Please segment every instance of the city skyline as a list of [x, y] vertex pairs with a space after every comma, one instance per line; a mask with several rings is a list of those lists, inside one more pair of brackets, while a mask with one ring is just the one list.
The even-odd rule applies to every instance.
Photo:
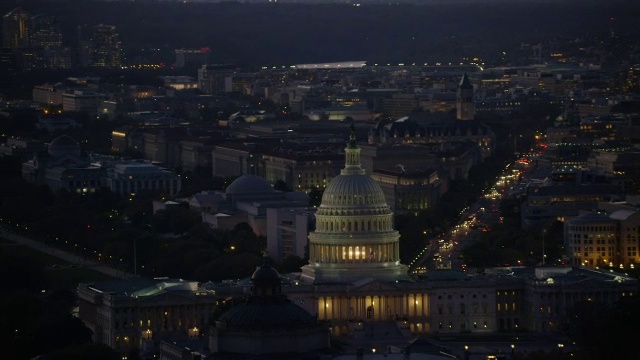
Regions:
[[345, 2], [303, 1], [193, 2], [149, 1], [123, 2], [58, 0], [1, 4], [0, 93], [0, 271], [6, 283], [0, 291], [0, 338], [6, 340], [5, 356], [12, 359], [116, 360], [339, 359], [582, 360], [629, 359], [635, 344], [626, 341], [640, 312], [640, 29], [640, 12], [627, 1], [453, 1]]

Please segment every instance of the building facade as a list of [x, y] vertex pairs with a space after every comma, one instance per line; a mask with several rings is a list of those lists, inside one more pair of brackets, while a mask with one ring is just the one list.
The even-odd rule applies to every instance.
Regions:
[[371, 177], [379, 184], [383, 191], [386, 199], [395, 214], [414, 213], [419, 211], [428, 209], [435, 205], [448, 188], [448, 179], [440, 176], [437, 170], [429, 169], [423, 171], [407, 172], [400, 169], [394, 170], [386, 170], [378, 169], [371, 172]]
[[94, 342], [105, 344], [117, 351], [126, 354], [133, 350], [152, 350], [161, 340], [195, 338], [204, 333], [208, 325], [209, 318], [213, 313], [219, 300], [213, 291], [200, 288], [198, 282], [164, 278], [151, 279], [133, 278], [129, 280], [79, 284], [77, 289], [79, 306], [79, 317], [88, 328], [92, 330]]
[[158, 192], [170, 196], [175, 196], [181, 189], [181, 180], [179, 176], [174, 173], [149, 163], [144, 163], [131, 162], [116, 164], [107, 169], [102, 183], [104, 187], [108, 188], [111, 192], [126, 196], [134, 195], [139, 193], [148, 192]]
[[315, 208], [301, 207], [299, 208], [268, 208], [266, 216], [267, 227], [267, 249], [270, 256], [276, 261], [281, 261], [287, 257], [294, 256], [305, 258], [308, 253], [308, 235], [315, 223]]

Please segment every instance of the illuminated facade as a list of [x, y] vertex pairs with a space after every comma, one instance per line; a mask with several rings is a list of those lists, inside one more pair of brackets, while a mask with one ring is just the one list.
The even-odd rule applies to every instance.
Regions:
[[565, 245], [567, 249], [567, 254], [573, 266], [582, 266], [590, 268], [609, 267], [624, 269], [640, 266], [640, 212], [635, 209], [622, 209], [614, 211], [609, 214], [591, 212], [587, 212], [567, 220], [565, 227]]
[[90, 91], [75, 90], [71, 93], [62, 93], [62, 103], [63, 111], [76, 112], [85, 111], [93, 115], [96, 114], [102, 102], [108, 99], [107, 94], [97, 93]]
[[305, 282], [316, 283], [349, 282], [369, 276], [381, 280], [398, 280], [406, 277], [407, 267], [399, 262], [399, 233], [393, 229], [393, 214], [385, 199], [384, 193], [378, 184], [366, 174], [360, 163], [360, 150], [355, 141], [355, 134], [352, 130], [351, 138], [345, 152], [345, 167], [338, 176], [334, 177], [325, 189], [320, 207], [316, 213], [316, 230], [309, 235], [309, 265], [302, 267], [302, 277]]
[[40, 14], [33, 17], [31, 21], [30, 46], [35, 57], [34, 61], [33, 68], [69, 68], [71, 64], [70, 48], [63, 46], [63, 39], [60, 24], [56, 17]]
[[617, 221], [604, 214], [594, 213], [588, 212], [569, 219], [566, 225], [567, 231], [566, 241], [567, 243], [567, 251], [574, 266], [586, 266], [590, 268], [608, 266], [610, 262], [618, 263], [617, 238]]
[[410, 144], [414, 143], [435, 145], [456, 142], [472, 141], [482, 150], [482, 159], [491, 155], [495, 146], [495, 135], [489, 127], [475, 118], [475, 107], [473, 99], [473, 88], [466, 73], [460, 82], [456, 96], [456, 118], [447, 113], [413, 112], [418, 107], [427, 108], [419, 105], [414, 99], [415, 95], [402, 95], [402, 97], [409, 97], [411, 101], [408, 106], [413, 108], [403, 110], [403, 117], [391, 116], [398, 120], [382, 119], [370, 132], [368, 138], [368, 144]]
[[32, 92], [32, 98], [33, 102], [43, 105], [61, 105], [63, 100], [63, 94], [67, 89], [62, 87], [55, 85], [44, 84], [46, 85], [35, 86]]
[[447, 191], [448, 186], [448, 182], [446, 178], [441, 178], [436, 170], [431, 170], [408, 172], [399, 169], [395, 170], [385, 170], [377, 169], [372, 172], [371, 177], [378, 183], [382, 189], [388, 202], [395, 214], [400, 214], [428, 209], [435, 205], [443, 194]]
[[338, 171], [339, 166], [344, 164], [340, 155], [326, 154], [311, 154], [291, 153], [265, 152], [262, 156], [261, 163], [264, 170], [266, 180], [270, 183], [274, 183], [279, 180], [283, 180], [294, 190], [308, 192], [314, 189], [324, 189], [335, 175]]
[[236, 71], [236, 66], [232, 64], [209, 64], [207, 65], [202, 65], [198, 70], [198, 88], [202, 90], [203, 93], [208, 94], [212, 94], [223, 93], [232, 91], [232, 80], [233, 76]]
[[115, 26], [101, 24], [89, 28], [83, 27], [79, 28], [81, 39], [82, 65], [86, 66], [104, 68], [117, 68], [121, 66], [121, 46]]
[[15, 8], [14, 10], [4, 15], [2, 20], [3, 30], [2, 32], [3, 36], [3, 45], [5, 48], [14, 49], [25, 48], [29, 46], [30, 22], [31, 18], [30, 14], [20, 8]]
[[105, 344], [117, 351], [126, 354], [133, 350], [152, 349], [157, 342], [164, 339], [198, 338], [208, 325], [209, 318], [213, 313], [218, 301], [213, 291], [200, 288], [198, 282], [163, 278], [151, 279], [133, 278], [126, 280], [109, 281], [96, 283], [79, 284], [77, 289], [79, 306], [79, 317], [88, 328], [92, 330], [94, 342]]

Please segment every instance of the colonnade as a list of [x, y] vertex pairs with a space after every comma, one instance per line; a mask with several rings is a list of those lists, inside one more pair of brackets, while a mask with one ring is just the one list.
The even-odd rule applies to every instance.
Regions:
[[322, 296], [317, 298], [317, 311], [319, 320], [369, 320], [373, 321], [396, 320], [413, 317], [426, 317], [430, 314], [428, 296], [427, 294], [403, 294], [401, 295], [354, 295]]
[[366, 221], [364, 218], [359, 220], [355, 219], [344, 220], [346, 216], [334, 216], [332, 217], [320, 216], [324, 214], [317, 214], [317, 232], [337, 232], [341, 233], [346, 231], [351, 232], [375, 232], [393, 230], [393, 221], [391, 212], [380, 216], [369, 216]]
[[367, 263], [394, 262], [399, 260], [399, 242], [391, 242], [389, 243], [375, 244], [359, 246], [351, 244], [328, 244], [310, 243], [310, 261], [321, 263]]

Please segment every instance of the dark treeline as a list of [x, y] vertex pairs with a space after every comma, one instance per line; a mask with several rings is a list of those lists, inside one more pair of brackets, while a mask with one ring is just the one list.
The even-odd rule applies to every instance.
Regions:
[[[534, 42], [560, 36], [581, 36], [588, 33], [607, 32], [611, 26], [610, 17], [615, 17], [615, 27], [620, 32], [638, 32], [636, 24], [640, 10], [627, 1], [555, 2], [506, 2], [417, 5], [405, 4], [369, 4], [359, 7], [343, 4], [247, 4], [232, 2], [217, 3], [139, 2], [103, 2], [71, 0], [67, 1], [21, 1], [19, 6], [32, 13], [43, 13], [58, 17], [62, 23], [66, 41], [71, 45], [77, 40], [76, 29], [79, 24], [108, 24], [117, 26], [127, 56], [149, 48], [165, 50], [166, 57], [172, 56], [170, 49], [188, 47], [210, 47], [215, 62], [231, 61], [240, 64], [254, 65], [353, 60], [367, 60], [373, 62], [393, 62], [455, 61], [473, 55], [488, 60], [495, 55], [518, 46], [522, 42]], [[7, 13], [16, 3], [0, 4], [0, 12]]]

